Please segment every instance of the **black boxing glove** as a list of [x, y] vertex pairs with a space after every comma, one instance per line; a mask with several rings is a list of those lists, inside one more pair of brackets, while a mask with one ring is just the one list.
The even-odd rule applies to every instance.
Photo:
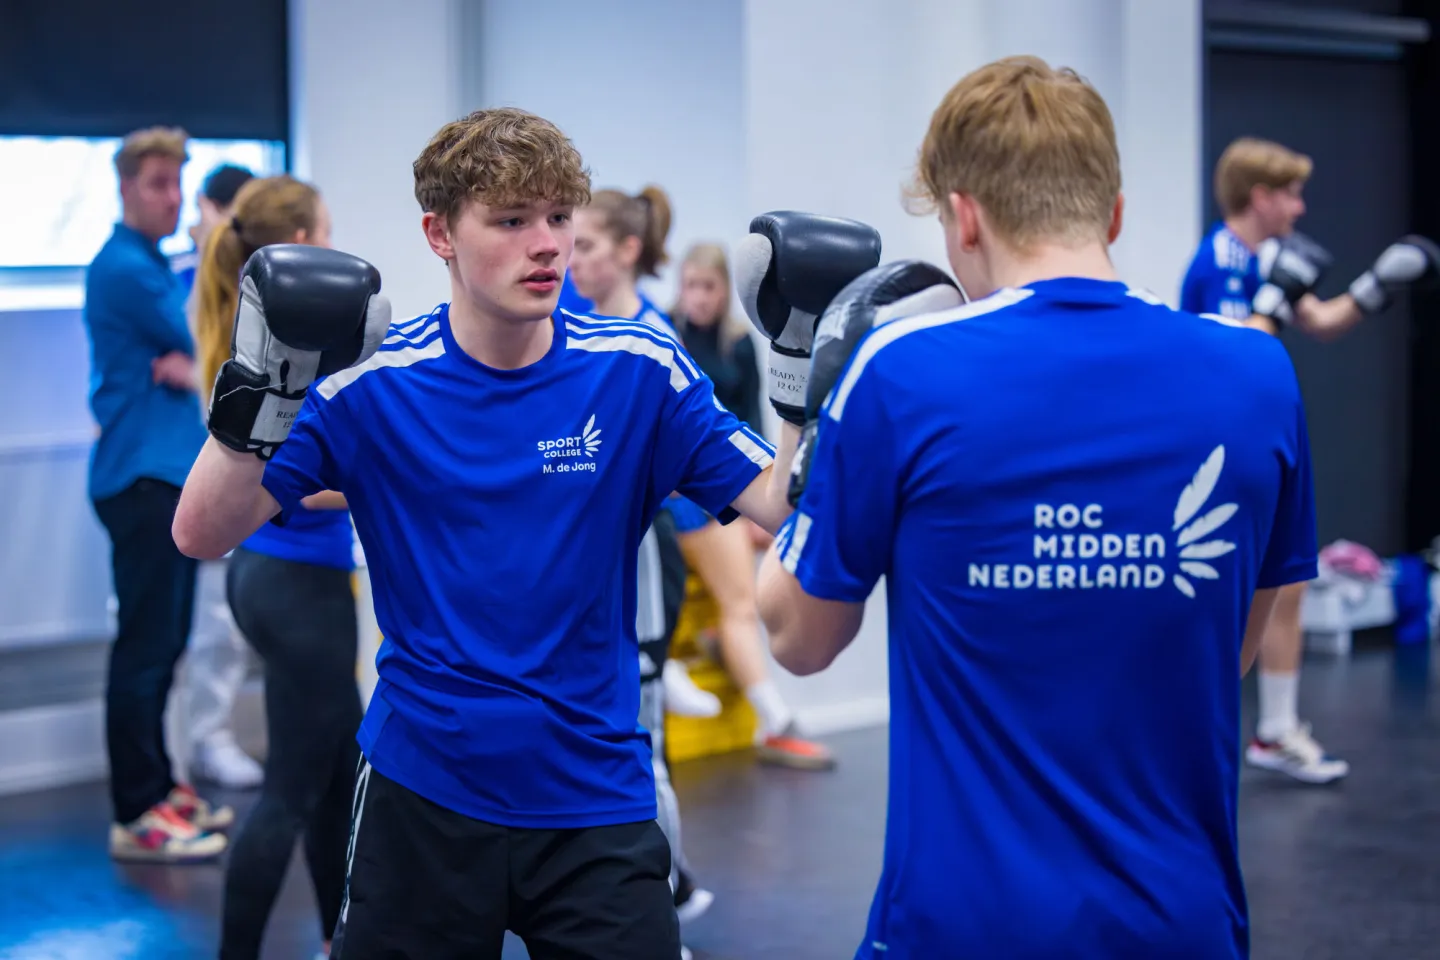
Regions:
[[1422, 236], [1409, 235], [1393, 243], [1382, 252], [1373, 265], [1351, 284], [1348, 291], [1365, 314], [1375, 314], [1390, 305], [1396, 292], [1421, 284], [1433, 284], [1440, 275], [1440, 250], [1434, 242]]
[[1293, 308], [1303, 296], [1313, 291], [1333, 261], [1331, 255], [1316, 242], [1297, 231], [1282, 238], [1264, 241], [1256, 254], [1259, 258], [1258, 269], [1262, 284], [1252, 301], [1252, 311], [1281, 325], [1288, 325], [1294, 322]]
[[852, 280], [879, 263], [881, 243], [877, 230], [861, 222], [800, 212], [782, 211], [764, 214], [752, 220], [749, 235], [736, 246], [735, 259], [737, 292], [748, 317], [771, 342], [767, 366], [768, 398], [781, 418], [803, 427], [814, 327], [834, 296]]
[[390, 325], [390, 302], [378, 295], [382, 278], [372, 265], [349, 254], [316, 246], [284, 244], [263, 247], [250, 257], [241, 274], [239, 303], [232, 338], [232, 358], [221, 367], [214, 386], [208, 417], [209, 432], [230, 448], [269, 459], [288, 435], [310, 384], [318, 378], [358, 364], [373, 355], [383, 341]]
[[825, 311], [815, 331], [805, 407], [806, 420], [793, 462], [787, 497], [792, 506], [797, 506], [807, 484], [819, 420], [828, 404], [843, 403], [844, 397], [830, 395], [860, 341], [872, 328], [894, 320], [949, 310], [963, 305], [967, 299], [955, 280], [941, 269], [923, 261], [909, 260], [887, 264], [864, 273], [844, 288]]

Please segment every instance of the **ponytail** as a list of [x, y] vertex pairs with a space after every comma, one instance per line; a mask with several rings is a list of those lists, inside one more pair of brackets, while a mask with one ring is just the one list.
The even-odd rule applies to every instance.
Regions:
[[669, 261], [669, 256], [664, 246], [671, 226], [672, 212], [667, 194], [658, 186], [651, 184], [643, 188], [635, 198], [645, 210], [645, 227], [641, 236], [642, 248], [637, 261], [637, 272], [643, 276], [658, 276], [658, 268]]
[[265, 245], [294, 242], [298, 234], [314, 236], [319, 213], [319, 196], [315, 188], [286, 174], [249, 180], [236, 193], [232, 207], [234, 215], [214, 229], [207, 239], [195, 283], [195, 333], [199, 393], [206, 408], [219, 368], [231, 357], [234, 322], [239, 303], [240, 273], [251, 254]]
[[197, 299], [195, 329], [199, 382], [198, 387], [203, 405], [208, 407], [212, 388], [220, 367], [231, 357], [234, 319], [239, 302], [239, 275], [250, 252], [235, 228], [235, 223], [233, 219], [221, 223], [208, 237], [196, 279]]
[[658, 276], [658, 268], [670, 260], [664, 245], [671, 227], [672, 209], [668, 196], [663, 189], [654, 185], [648, 185], [633, 197], [616, 189], [606, 189], [595, 192], [588, 207], [601, 215], [605, 228], [617, 242], [623, 242], [632, 236], [641, 240], [641, 249], [636, 262], [636, 276]]

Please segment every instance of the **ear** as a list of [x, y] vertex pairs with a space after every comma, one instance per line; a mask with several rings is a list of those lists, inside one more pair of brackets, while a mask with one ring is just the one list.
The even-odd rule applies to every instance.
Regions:
[[628, 267], [634, 267], [637, 262], [643, 247], [643, 242], [639, 236], [629, 236], [617, 245], [617, 252], [623, 264]]
[[303, 228], [301, 228], [296, 231], [291, 243], [299, 245], [303, 245], [308, 243], [309, 237], [308, 232]]
[[956, 228], [960, 251], [968, 253], [973, 252], [978, 248], [980, 241], [980, 217], [977, 203], [971, 195], [951, 192], [946, 199], [950, 216]]
[[433, 212], [427, 212], [422, 215], [422, 227], [431, 250], [448, 263], [454, 259], [455, 253], [448, 224], [442, 216]]
[[1124, 199], [1123, 191], [1117, 197], [1112, 211], [1112, 215], [1107, 235], [1107, 244], [1114, 244], [1120, 235], [1123, 223]]

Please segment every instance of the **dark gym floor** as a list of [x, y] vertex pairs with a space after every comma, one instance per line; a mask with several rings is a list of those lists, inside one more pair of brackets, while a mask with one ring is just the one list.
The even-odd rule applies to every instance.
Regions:
[[[1440, 699], [1435, 696], [1440, 670], [1425, 651], [1360, 650], [1351, 660], [1309, 660], [1301, 687], [1301, 709], [1324, 744], [1353, 764], [1349, 781], [1330, 787], [1305, 787], [1275, 775], [1245, 770], [1241, 786], [1240, 830], [1252, 917], [1254, 960], [1405, 960], [1440, 957]], [[682, 765], [674, 773], [684, 812], [685, 846], [700, 879], [717, 893], [716, 906], [685, 933], [699, 960], [835, 960], [852, 956], [863, 929], [879, 861], [885, 804], [886, 730], [873, 728], [832, 738], [841, 766], [830, 775], [758, 768], [746, 752]], [[214, 956], [221, 874], [216, 866], [181, 868], [117, 866], [105, 856], [106, 792], [101, 783], [0, 800], [0, 959], [16, 960], [176, 960]], [[310, 960], [319, 944], [308, 880], [297, 860], [268, 931], [267, 959]], [[1253, 679], [1247, 689], [1247, 731], [1254, 699]], [[524, 957], [517, 943], [505, 956]]]

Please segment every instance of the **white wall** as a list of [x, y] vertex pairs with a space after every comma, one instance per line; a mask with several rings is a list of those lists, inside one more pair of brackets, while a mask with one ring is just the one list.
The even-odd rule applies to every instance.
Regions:
[[481, 67], [462, 93], [465, 108], [517, 106], [552, 120], [573, 140], [591, 171], [594, 189], [615, 188], [634, 193], [649, 182], [660, 185], [671, 196], [674, 216], [668, 244], [672, 265], [645, 287], [664, 309], [672, 303], [677, 265], [688, 245], [697, 241], [731, 242], [746, 231], [742, 82], [742, 11], [738, 2], [678, 3], [673, 0], [623, 0], [599, 5], [591, 0], [553, 0], [545, 5], [545, 47], [564, 54], [537, 56], [535, 8], [526, 3], [482, 2], [480, 20], [465, 44]]
[[292, 137], [296, 174], [317, 184], [332, 211], [335, 246], [375, 263], [397, 316], [419, 315], [449, 298], [445, 266], [427, 247], [420, 226], [421, 212], [413, 195], [412, 163], [434, 133], [459, 113], [460, 56], [459, 31], [461, 8], [457, 0], [291, 0]]

